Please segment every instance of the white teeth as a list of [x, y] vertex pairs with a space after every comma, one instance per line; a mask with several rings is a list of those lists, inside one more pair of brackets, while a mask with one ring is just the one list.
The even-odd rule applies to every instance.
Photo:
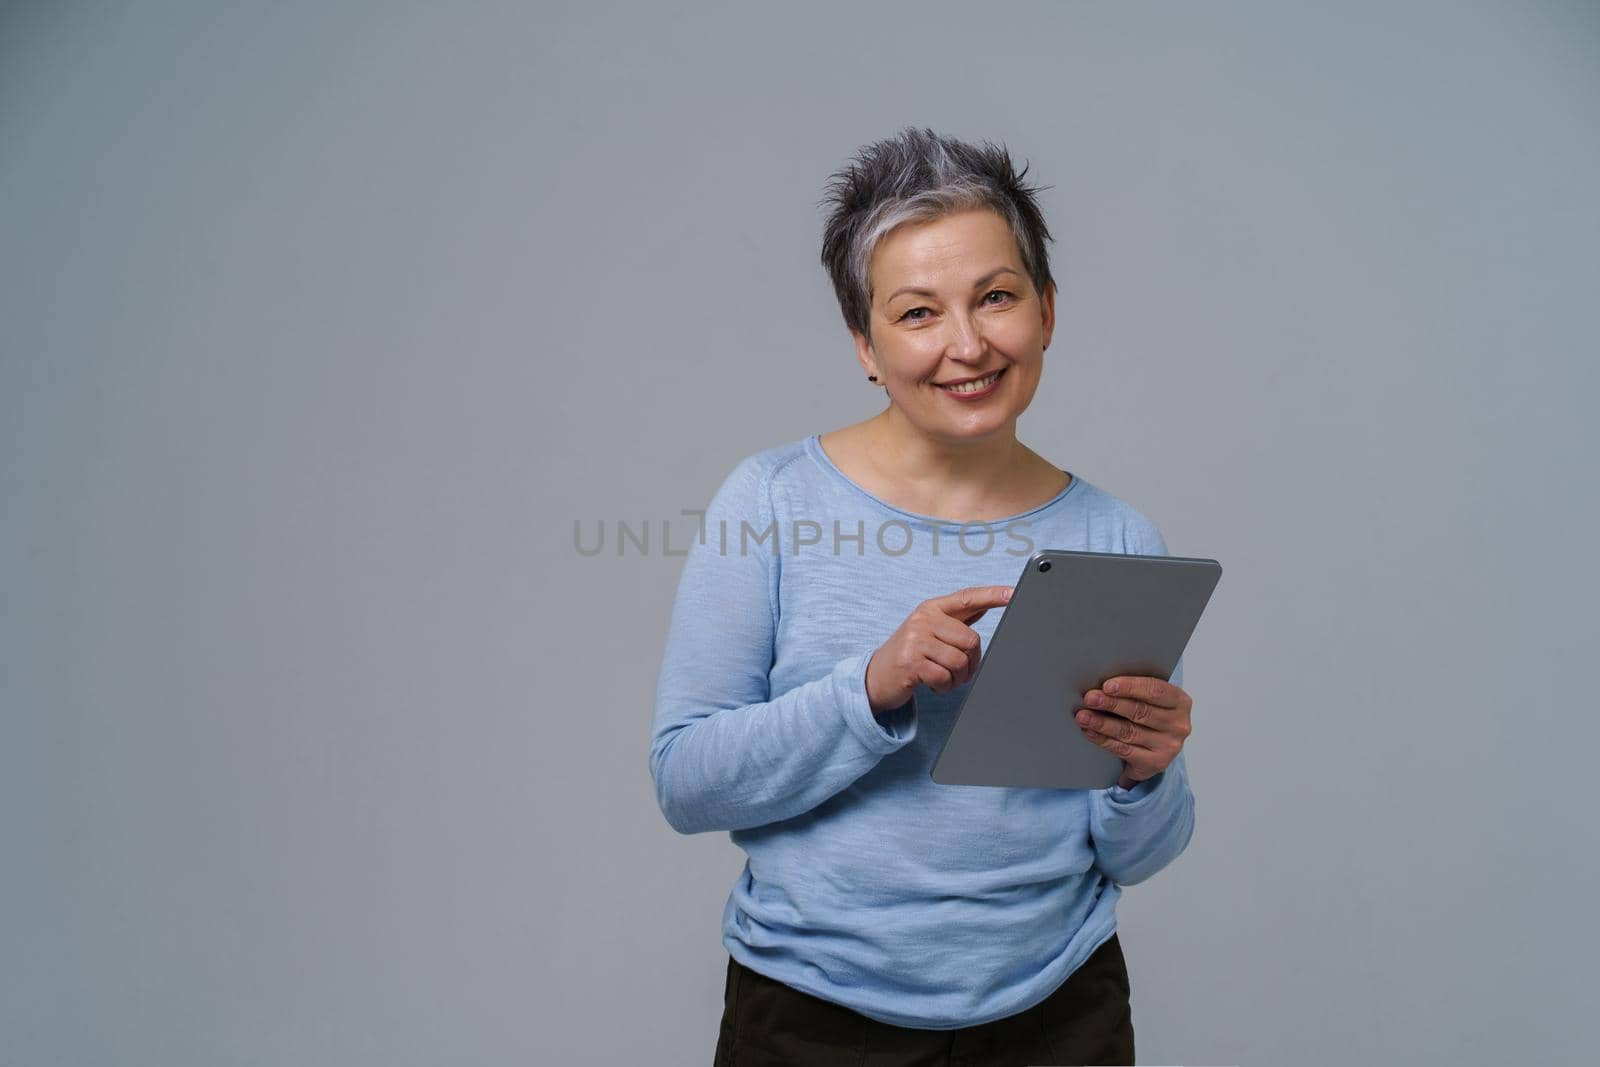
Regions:
[[958, 385], [940, 387], [952, 392], [967, 393], [979, 391], [989, 386], [1001, 372], [997, 371], [981, 379]]

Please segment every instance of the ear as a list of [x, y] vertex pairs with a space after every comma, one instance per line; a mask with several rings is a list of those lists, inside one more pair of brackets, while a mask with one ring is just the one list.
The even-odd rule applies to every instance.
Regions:
[[1052, 281], [1041, 296], [1041, 300], [1043, 335], [1043, 347], [1048, 348], [1052, 336], [1055, 323], [1055, 306], [1056, 284]]
[[877, 364], [875, 355], [872, 351], [870, 343], [865, 336], [851, 327], [850, 332], [856, 348], [858, 360], [865, 374], [869, 376], [878, 376], [880, 385], [884, 377]]

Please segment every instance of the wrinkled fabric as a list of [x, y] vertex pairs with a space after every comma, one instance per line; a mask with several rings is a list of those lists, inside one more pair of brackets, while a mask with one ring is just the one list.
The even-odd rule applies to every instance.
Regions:
[[[1182, 754], [1162, 773], [1129, 789], [1077, 790], [943, 786], [929, 776], [967, 687], [939, 694], [922, 685], [903, 707], [874, 715], [864, 687], [867, 662], [919, 602], [969, 586], [1015, 584], [1030, 553], [1049, 548], [1165, 556], [1166, 544], [1156, 525], [1134, 508], [1077, 475], [1054, 499], [1004, 520], [963, 525], [909, 512], [871, 496], [834, 466], [815, 435], [747, 456], [724, 479], [688, 541], [656, 688], [649, 763], [661, 811], [681, 834], [725, 831], [748, 858], [724, 905], [723, 945], [738, 963], [787, 985], [890, 1025], [931, 1029], [969, 1028], [1038, 1005], [1114, 933], [1121, 890], [1169, 866], [1194, 833], [1194, 802]], [[972, 624], [987, 646], [1004, 609], [994, 608]]]

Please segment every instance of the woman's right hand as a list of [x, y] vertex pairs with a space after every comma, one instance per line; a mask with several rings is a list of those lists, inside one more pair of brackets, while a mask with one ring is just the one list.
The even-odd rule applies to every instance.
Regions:
[[1001, 585], [966, 588], [919, 603], [886, 642], [872, 654], [867, 667], [865, 680], [869, 703], [874, 712], [890, 711], [907, 703], [919, 683], [940, 693], [968, 683], [981, 661], [981, 637], [969, 626], [991, 608], [1007, 605], [1014, 587]]

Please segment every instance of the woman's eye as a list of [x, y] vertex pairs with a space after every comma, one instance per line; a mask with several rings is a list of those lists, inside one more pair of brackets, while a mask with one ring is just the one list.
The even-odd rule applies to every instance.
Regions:
[[[1013, 295], [1008, 291], [996, 289], [985, 294], [983, 302], [991, 306], [996, 306], [1006, 300], [1015, 299]], [[910, 309], [903, 313], [897, 321], [923, 321], [926, 316], [917, 313], [930, 311], [925, 307], [919, 306]], [[989, 298], [997, 295], [1006, 299], [1001, 301], [990, 301]]]

